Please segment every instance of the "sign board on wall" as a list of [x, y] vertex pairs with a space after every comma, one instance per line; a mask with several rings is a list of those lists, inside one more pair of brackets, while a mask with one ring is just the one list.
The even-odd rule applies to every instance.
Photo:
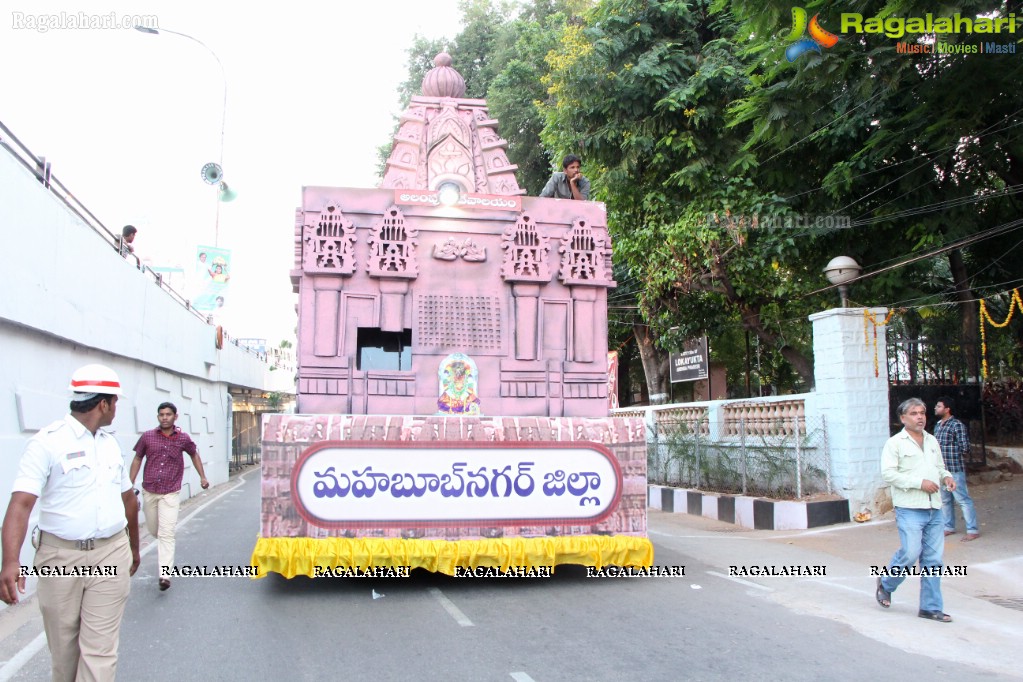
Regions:
[[670, 383], [676, 383], [707, 379], [709, 367], [709, 349], [707, 336], [685, 342], [681, 353], [670, 353]]

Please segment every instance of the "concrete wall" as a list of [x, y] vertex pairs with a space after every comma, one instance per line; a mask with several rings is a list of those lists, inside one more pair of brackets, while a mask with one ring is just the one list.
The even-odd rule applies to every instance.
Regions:
[[[112, 425], [127, 462], [140, 432], [156, 426], [156, 405], [165, 400], [179, 406], [179, 425], [197, 441], [208, 477], [213, 485], [227, 481], [231, 434], [229, 386], [265, 389], [268, 365], [230, 343], [216, 350], [214, 328], [192, 314], [113, 248], [35, 179], [33, 175], [6, 152], [0, 151], [0, 305], [0, 497], [4, 507], [26, 440], [39, 429], [67, 413], [70, 394], [66, 391], [72, 370], [91, 362], [106, 364], [118, 372], [126, 395], [118, 402], [117, 415]], [[187, 457], [183, 493], [186, 497], [198, 493], [198, 478]], [[31, 560], [32, 549], [22, 551], [22, 564]]]

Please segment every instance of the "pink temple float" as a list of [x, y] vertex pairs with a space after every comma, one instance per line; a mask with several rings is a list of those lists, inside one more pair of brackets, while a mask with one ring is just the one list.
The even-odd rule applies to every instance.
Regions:
[[607, 290], [614, 287], [605, 211], [602, 203], [525, 197], [484, 100], [464, 99], [464, 82], [443, 52], [401, 119], [380, 189], [306, 187], [296, 221], [294, 285], [299, 297], [298, 415], [268, 415], [263, 424], [262, 529], [251, 562], [265, 572], [314, 576], [319, 568], [419, 567], [452, 575], [458, 567], [534, 567], [561, 564], [650, 566], [654, 554], [646, 533], [646, 444], [642, 420], [608, 418]]

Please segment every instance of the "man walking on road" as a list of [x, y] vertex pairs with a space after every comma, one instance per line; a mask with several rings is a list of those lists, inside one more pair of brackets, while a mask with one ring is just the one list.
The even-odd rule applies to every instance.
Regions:
[[176, 426], [177, 412], [176, 406], [168, 401], [158, 405], [158, 428], [143, 433], [134, 447], [136, 455], [132, 463], [129, 476], [133, 485], [144, 459], [146, 464], [143, 473], [144, 509], [146, 525], [150, 534], [157, 538], [160, 570], [159, 588], [162, 592], [170, 587], [169, 575], [174, 565], [175, 537], [184, 467], [182, 452], [188, 453], [200, 477], [200, 486], [206, 490], [209, 485], [195, 444], [189, 436]]
[[[86, 365], [72, 374], [70, 414], [40, 430], [30, 439], [21, 460], [2, 528], [3, 557], [0, 572], [0, 599], [9, 604], [18, 603], [18, 593], [25, 593], [25, 574], [39, 575], [37, 594], [52, 662], [52, 681], [115, 680], [120, 625], [130, 588], [130, 579], [140, 562], [137, 516], [138, 509], [121, 451], [114, 436], [102, 429], [112, 423], [121, 389], [116, 372], [101, 365]], [[38, 537], [33, 532], [33, 544], [37, 549], [33, 567], [21, 567], [19, 557], [33, 507], [38, 499], [40, 506]]]
[[951, 622], [952, 618], [944, 613], [940, 584], [944, 548], [943, 521], [939, 481], [943, 481], [949, 490], [955, 490], [956, 483], [951, 474], [945, 469], [937, 439], [924, 431], [928, 410], [921, 399], [910, 398], [899, 405], [897, 411], [904, 429], [886, 442], [881, 455], [882, 478], [890, 485], [901, 545], [892, 558], [884, 575], [877, 580], [875, 599], [882, 608], [890, 608], [892, 595], [919, 562], [921, 579], [919, 617], [940, 622]]
[[970, 450], [970, 443], [967, 430], [964, 424], [953, 416], [954, 402], [950, 397], [940, 397], [936, 404], [934, 413], [939, 419], [934, 430], [934, 435], [938, 442], [942, 453], [945, 467], [951, 473], [956, 484], [954, 490], [942, 490], [942, 501], [946, 536], [954, 534], [956, 525], [954, 502], [959, 504], [962, 512], [967, 533], [960, 541], [967, 542], [977, 539], [980, 535], [974, 503], [968, 492], [964, 457], [968, 457]]

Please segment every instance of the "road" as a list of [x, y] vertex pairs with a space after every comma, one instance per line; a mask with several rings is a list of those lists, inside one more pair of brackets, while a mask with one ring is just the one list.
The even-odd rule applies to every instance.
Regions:
[[[1000, 664], [980, 667], [925, 654], [944, 638], [969, 653], [957, 628], [915, 618], [916, 586], [899, 595], [888, 613], [873, 604], [870, 577], [837, 575], [849, 568], [819, 552], [777, 540], [757, 540], [735, 533], [694, 531], [672, 516], [651, 511], [651, 532], [658, 566], [685, 566], [684, 577], [630, 578], [587, 578], [583, 568], [561, 566], [550, 579], [454, 578], [416, 571], [407, 579], [319, 579], [175, 578], [169, 592], [157, 591], [156, 551], [147, 551], [135, 579], [121, 632], [119, 680], [424, 680], [562, 681], [775, 678], [791, 680], [848, 679], [919, 679], [938, 675], [962, 678], [1012, 679]], [[253, 469], [184, 506], [177, 547], [177, 565], [247, 565], [258, 532], [259, 472]], [[40, 639], [41, 623], [34, 598], [0, 615], [0, 680], [49, 680], [49, 656]], [[829, 578], [739, 578], [727, 576], [728, 560], [750, 564], [826, 564]]]

